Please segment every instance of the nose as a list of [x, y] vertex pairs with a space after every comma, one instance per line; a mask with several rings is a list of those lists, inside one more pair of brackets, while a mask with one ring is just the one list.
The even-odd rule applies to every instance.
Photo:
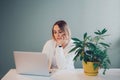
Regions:
[[57, 34], [58, 38], [60, 35], [60, 33], [58, 31]]

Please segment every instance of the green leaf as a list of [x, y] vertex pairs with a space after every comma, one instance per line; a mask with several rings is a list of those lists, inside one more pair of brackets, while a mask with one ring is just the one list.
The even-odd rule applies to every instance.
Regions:
[[72, 40], [77, 41], [82, 41], [77, 38], [72, 38]]
[[104, 28], [102, 31], [98, 30], [99, 31], [93, 33], [96, 33], [94, 34], [101, 35], [107, 32], [108, 31]]
[[77, 41], [73, 42], [75, 44], [75, 46], [82, 45], [82, 41]]
[[90, 56], [89, 56], [85, 54], [84, 53], [84, 57], [83, 58], [85, 62], [90, 61], [89, 57], [90, 59]]
[[99, 64], [95, 62], [93, 65], [94, 67], [94, 71], [97, 67], [98, 69]]
[[85, 40], [87, 36], [87, 32], [85, 33], [84, 34], [84, 40]]
[[101, 43], [103, 42], [99, 43], [100, 44], [106, 47], [106, 46], [109, 47], [111, 46], [105, 43]]
[[95, 34], [100, 35], [101, 35], [101, 31], [99, 30], [96, 31], [98, 32], [94, 32]]
[[104, 75], [105, 75], [106, 69], [104, 69], [103, 74]]
[[79, 54], [75, 55], [75, 56], [73, 60], [76, 61], [79, 56]]
[[107, 61], [111, 66], [111, 63], [109, 59], [107, 59]]
[[76, 46], [70, 50], [69, 53], [73, 52], [74, 51], [79, 47]]
[[102, 34], [106, 33], [108, 31], [104, 28], [102, 31]]
[[100, 32], [102, 31], [98, 30], [99, 33], [102, 33]]
[[87, 45], [88, 48], [92, 50], [95, 50], [96, 48], [96, 46], [92, 43], [88, 42]]
[[81, 56], [83, 49], [78, 49], [78, 54], [80, 54]]
[[80, 60], [82, 61], [83, 60], [83, 56], [80, 56]]
[[96, 33], [94, 34], [101, 35], [101, 33], [97, 32], [93, 32]]

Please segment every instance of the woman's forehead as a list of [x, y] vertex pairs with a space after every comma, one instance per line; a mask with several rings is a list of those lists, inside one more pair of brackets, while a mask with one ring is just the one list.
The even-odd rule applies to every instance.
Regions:
[[62, 30], [63, 31], [63, 29], [62, 29], [57, 25], [55, 25], [53, 29], [54, 30]]
[[64, 31], [64, 27], [60, 27], [59, 25], [55, 25], [53, 28], [53, 30], [59, 30]]

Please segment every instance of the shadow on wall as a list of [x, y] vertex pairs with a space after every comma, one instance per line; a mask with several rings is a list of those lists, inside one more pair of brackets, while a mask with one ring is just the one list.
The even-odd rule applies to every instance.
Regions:
[[82, 68], [82, 60], [81, 62], [79, 57], [77, 60], [77, 61], [74, 62], [75, 69], [76, 68]]
[[116, 43], [116, 46], [118, 50], [119, 53], [120, 51], [120, 37]]
[[111, 53], [110, 57], [111, 61], [111, 67], [116, 68], [120, 68], [120, 63], [119, 65], [120, 57], [120, 38], [114, 43], [116, 44], [113, 44], [110, 51], [112, 51], [109, 53]]

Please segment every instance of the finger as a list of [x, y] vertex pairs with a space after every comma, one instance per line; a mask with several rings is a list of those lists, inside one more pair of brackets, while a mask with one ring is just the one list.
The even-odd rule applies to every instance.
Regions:
[[63, 37], [64, 40], [67, 40], [67, 36], [65, 34]]

